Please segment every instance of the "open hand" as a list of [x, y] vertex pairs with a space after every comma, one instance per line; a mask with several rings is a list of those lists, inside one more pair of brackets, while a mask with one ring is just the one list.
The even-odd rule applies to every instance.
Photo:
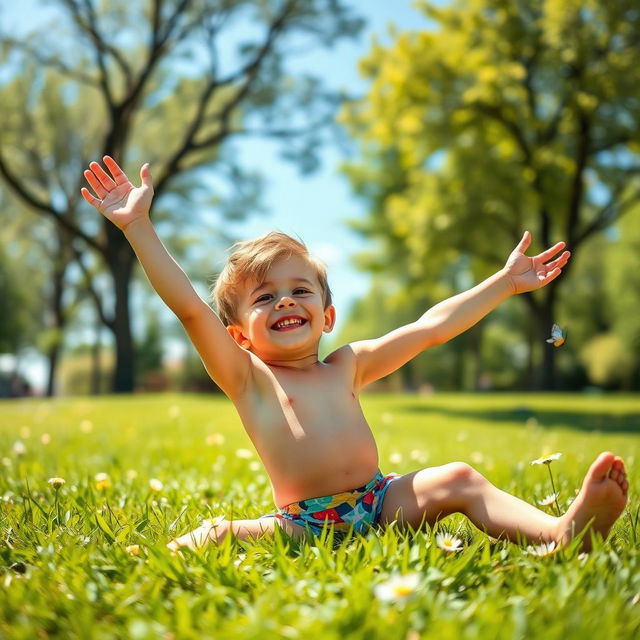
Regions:
[[504, 268], [505, 272], [509, 277], [514, 289], [514, 293], [521, 293], [538, 289], [546, 285], [560, 275], [562, 268], [567, 262], [570, 256], [570, 251], [565, 251], [558, 257], [552, 260], [555, 255], [566, 246], [564, 242], [558, 243], [534, 257], [525, 256], [525, 252], [531, 243], [531, 234], [526, 230], [522, 239], [510, 255]]
[[148, 163], [143, 165], [140, 171], [141, 187], [134, 187], [117, 163], [109, 156], [104, 156], [103, 160], [111, 176], [96, 162], [91, 162], [88, 170], [83, 171], [85, 178], [94, 191], [95, 196], [85, 187], [81, 188], [81, 193], [85, 200], [123, 231], [135, 220], [148, 216], [149, 210], [153, 196], [153, 185]]

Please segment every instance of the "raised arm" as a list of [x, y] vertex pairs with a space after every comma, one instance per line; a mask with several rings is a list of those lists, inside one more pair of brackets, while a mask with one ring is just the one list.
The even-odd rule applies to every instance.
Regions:
[[511, 295], [541, 288], [556, 278], [571, 255], [565, 250], [559, 257], [552, 259], [566, 244], [561, 242], [534, 257], [524, 255], [531, 242], [531, 236], [527, 230], [520, 242], [510, 255], [504, 268], [474, 287], [439, 303], [430, 309], [417, 321], [393, 331], [380, 338], [353, 343], [351, 347], [356, 357], [356, 386], [360, 388], [394, 371], [427, 348], [444, 343], [470, 328]]
[[105, 155], [104, 162], [111, 176], [97, 162], [92, 162], [84, 174], [95, 195], [84, 187], [81, 192], [85, 200], [123, 231], [153, 287], [167, 305], [180, 320], [197, 350], [208, 372], [217, 384], [230, 396], [239, 393], [245, 385], [249, 370], [250, 356], [231, 338], [223, 324], [208, 304], [198, 296], [184, 272], [169, 254], [157, 235], [149, 217], [149, 210], [153, 196], [152, 177], [147, 163], [140, 170], [141, 186], [135, 188], [113, 158]]

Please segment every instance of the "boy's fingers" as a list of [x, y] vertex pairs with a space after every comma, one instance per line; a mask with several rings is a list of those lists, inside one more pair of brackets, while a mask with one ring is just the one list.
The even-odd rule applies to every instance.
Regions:
[[151, 173], [149, 167], [149, 163], [145, 163], [141, 168], [140, 172], [140, 176], [142, 184], [148, 187], [153, 187]]
[[561, 274], [561, 269], [556, 267], [555, 269], [554, 269], [543, 278], [542, 282], [543, 286], [549, 283]]
[[103, 199], [107, 195], [107, 191], [103, 187], [101, 183], [95, 176], [93, 172], [88, 170], [85, 170], [83, 175], [87, 181], [93, 189], [98, 198]]
[[[89, 167], [104, 187], [108, 191], [112, 190], [116, 185], [114, 181], [102, 168], [97, 162], [91, 162]], [[101, 195], [98, 193], [99, 197]]]
[[544, 262], [545, 262], [551, 258], [566, 245], [564, 242], [559, 242], [554, 245], [545, 251], [539, 254], [536, 258]]
[[109, 156], [104, 156], [103, 160], [105, 164], [111, 173], [116, 184], [120, 185], [129, 181], [126, 175], [122, 170], [114, 159]]
[[548, 269], [553, 269], [557, 267], [562, 267], [568, 260], [570, 256], [570, 252], [566, 251], [556, 259], [546, 265]]
[[531, 242], [531, 236], [528, 231], [525, 231], [523, 236], [516, 248], [516, 250], [525, 253], [529, 246]]
[[81, 188], [81, 193], [84, 198], [88, 203], [98, 209], [102, 201], [92, 195], [86, 187]]

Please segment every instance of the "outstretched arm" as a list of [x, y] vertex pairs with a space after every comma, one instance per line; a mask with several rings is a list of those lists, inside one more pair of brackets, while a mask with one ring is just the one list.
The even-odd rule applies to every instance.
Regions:
[[92, 162], [84, 174], [95, 195], [84, 187], [81, 192], [86, 201], [122, 230], [137, 256], [150, 282], [162, 299], [181, 321], [210, 375], [227, 394], [232, 396], [244, 386], [248, 374], [250, 355], [235, 343], [220, 320], [208, 304], [200, 298], [184, 272], [170, 255], [158, 237], [149, 218], [149, 210], [153, 196], [153, 186], [148, 164], [143, 165], [140, 172], [142, 185], [135, 188], [113, 158], [105, 155], [104, 162], [111, 176], [97, 162]]
[[111, 175], [106, 172], [97, 162], [91, 162], [89, 170], [85, 170], [84, 175], [97, 197], [93, 196], [87, 188], [83, 188], [81, 192], [84, 198], [122, 231], [134, 250], [153, 287], [167, 305], [181, 320], [189, 316], [201, 301], [185, 274], [169, 254], [159, 239], [150, 221], [149, 212], [154, 192], [148, 163], [143, 165], [140, 172], [141, 186], [136, 188], [129, 180], [117, 163], [108, 156], [104, 156], [104, 162]]
[[427, 348], [444, 343], [470, 328], [511, 295], [534, 290], [543, 287], [559, 276], [570, 255], [568, 251], [553, 259], [566, 245], [561, 242], [534, 257], [524, 255], [532, 240], [528, 230], [510, 255], [504, 268], [471, 289], [443, 301], [428, 310], [418, 321], [400, 328], [378, 339], [358, 342], [351, 345], [356, 357], [357, 364], [356, 385], [361, 387], [394, 371]]

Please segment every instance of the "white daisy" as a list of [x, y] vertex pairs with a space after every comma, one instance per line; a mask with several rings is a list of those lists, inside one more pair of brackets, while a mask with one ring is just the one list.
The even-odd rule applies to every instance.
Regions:
[[462, 550], [462, 540], [448, 533], [440, 533], [436, 535], [436, 543], [439, 548], [445, 551], [450, 552], [456, 552]]
[[386, 581], [374, 587], [374, 593], [377, 598], [382, 601], [396, 601], [404, 599], [415, 591], [419, 582], [419, 574], [415, 573], [404, 575], [395, 575], [391, 577]]
[[527, 546], [525, 553], [536, 556], [541, 557], [550, 555], [556, 551], [557, 544], [554, 540], [550, 542], [544, 542], [538, 545], [532, 546], [531, 545]]
[[553, 461], [558, 459], [563, 455], [560, 453], [555, 453], [533, 461], [532, 460], [531, 465], [549, 464]]
[[59, 477], [53, 477], [49, 479], [48, 480], [48, 484], [52, 486], [54, 489], [58, 489], [64, 485], [66, 481], [63, 478]]
[[552, 493], [547, 496], [542, 500], [538, 500], [538, 504], [542, 506], [548, 506], [554, 503], [558, 497], [560, 495], [557, 493]]

